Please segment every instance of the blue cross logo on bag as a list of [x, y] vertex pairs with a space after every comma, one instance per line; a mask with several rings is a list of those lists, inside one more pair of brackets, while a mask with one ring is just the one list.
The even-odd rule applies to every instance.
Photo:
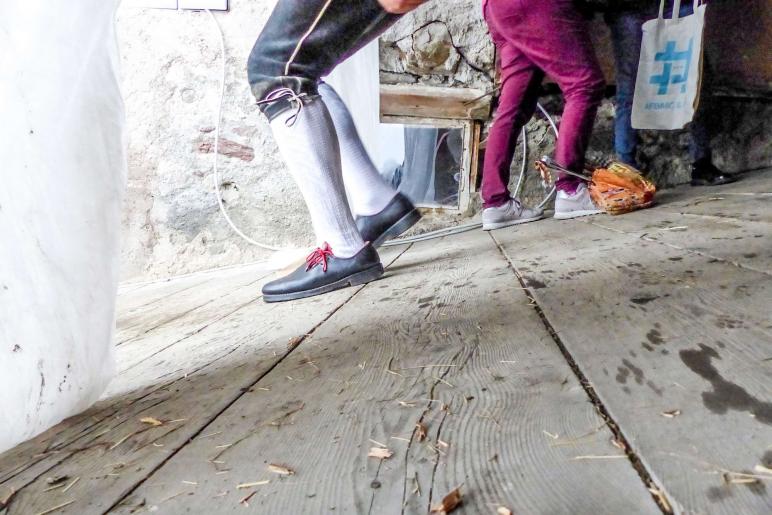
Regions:
[[655, 53], [655, 62], [663, 62], [663, 70], [661, 74], [651, 76], [649, 80], [649, 84], [658, 85], [657, 95], [668, 95], [670, 85], [680, 85], [681, 93], [686, 93], [690, 67], [693, 53], [693, 48], [694, 38], [690, 38], [686, 51], [676, 51], [676, 41], [667, 41], [664, 51]]

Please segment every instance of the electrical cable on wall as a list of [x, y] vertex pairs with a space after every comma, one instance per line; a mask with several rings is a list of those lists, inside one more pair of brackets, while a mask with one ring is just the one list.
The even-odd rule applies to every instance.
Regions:
[[[220, 177], [218, 160], [222, 110], [225, 92], [226, 71], [226, 62], [225, 39], [221, 28], [210, 9], [205, 10], [211, 19], [217, 32], [220, 44], [222, 74], [215, 127], [214, 139], [213, 176], [215, 193], [220, 212], [233, 231], [249, 244], [268, 250], [275, 251], [287, 250], [278, 247], [256, 241], [245, 234], [234, 224], [225, 207], [220, 186]], [[381, 246], [385, 247], [401, 245], [440, 238], [476, 229], [482, 226], [482, 222], [474, 222], [437, 230], [414, 236], [388, 241]], [[523, 149], [523, 156], [520, 173], [517, 184], [514, 190], [514, 196], [518, 195], [522, 186], [527, 169], [527, 129], [523, 127], [521, 133]], [[548, 120], [556, 137], [558, 136], [558, 129], [554, 121], [541, 104], [537, 104], [538, 108]], [[537, 208], [542, 208], [550, 201], [556, 190], [554, 186]]]
[[206, 12], [211, 19], [218, 33], [221, 51], [222, 75], [215, 128], [214, 141], [214, 154], [213, 177], [215, 191], [218, 204], [221, 213], [230, 227], [243, 239], [251, 244], [264, 249], [274, 251], [279, 251], [283, 249], [256, 241], [245, 234], [233, 223], [225, 207], [220, 187], [220, 178], [218, 166], [218, 159], [222, 109], [225, 91], [226, 71], [226, 62], [225, 41], [223, 32], [216, 19], [210, 10], [206, 8]]

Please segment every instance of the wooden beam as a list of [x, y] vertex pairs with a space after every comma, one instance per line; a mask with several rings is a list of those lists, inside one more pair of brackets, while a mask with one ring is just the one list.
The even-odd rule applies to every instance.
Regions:
[[417, 85], [404, 86], [400, 85], [381, 85], [381, 116], [404, 116], [424, 118], [487, 120], [490, 114], [490, 96], [486, 96], [484, 91], [473, 89], [452, 88]]

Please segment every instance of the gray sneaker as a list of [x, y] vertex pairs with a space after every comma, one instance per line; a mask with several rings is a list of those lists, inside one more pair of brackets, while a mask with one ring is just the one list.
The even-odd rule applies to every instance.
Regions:
[[603, 213], [605, 211], [598, 208], [591, 199], [587, 186], [582, 183], [577, 188], [574, 194], [568, 194], [562, 191], [558, 191], [555, 203], [555, 209], [554, 218], [559, 219], [569, 219]]
[[543, 218], [543, 210], [539, 209], [530, 209], [525, 207], [516, 199], [510, 199], [510, 201], [498, 207], [485, 208], [482, 214], [483, 230], [488, 231], [514, 225], [535, 221]]

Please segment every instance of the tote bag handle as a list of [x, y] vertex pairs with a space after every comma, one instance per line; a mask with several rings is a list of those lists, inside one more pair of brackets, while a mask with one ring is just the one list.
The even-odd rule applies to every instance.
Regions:
[[[674, 0], [674, 4], [672, 14], [672, 18], [675, 22], [675, 20], [679, 19], [680, 11], [681, 0]], [[660, 19], [664, 19], [665, 0], [661, 0], [658, 18]], [[698, 7], [700, 3], [700, 0], [694, 0], [693, 5], [693, 12], [696, 12]]]

